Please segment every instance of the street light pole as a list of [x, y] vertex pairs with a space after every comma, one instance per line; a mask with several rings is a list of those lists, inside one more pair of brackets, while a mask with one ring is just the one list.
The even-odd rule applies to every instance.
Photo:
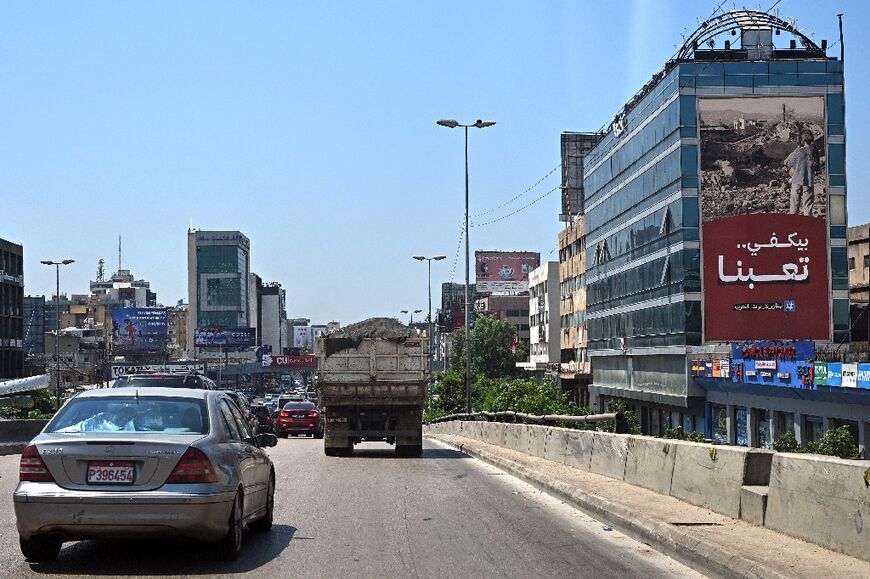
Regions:
[[416, 309], [414, 310], [400, 310], [400, 313], [409, 314], [410, 314], [410, 320], [409, 325], [413, 325], [413, 317], [414, 313], [420, 313], [423, 311], [420, 309]]
[[60, 265], [68, 265], [75, 262], [73, 259], [65, 259], [59, 262], [49, 260], [41, 260], [42, 264], [56, 267], [56, 286], [55, 303], [56, 323], [55, 346], [55, 393], [58, 410], [60, 408], [61, 402], [61, 377], [59, 349], [60, 334], [59, 333], [60, 326], [59, 277], [59, 269]]
[[443, 255], [431, 257], [426, 257], [421, 255], [417, 255], [412, 258], [419, 261], [428, 261], [428, 334], [429, 344], [428, 353], [430, 372], [431, 368], [433, 355], [433, 338], [432, 307], [431, 276], [431, 264], [432, 260], [439, 261], [447, 258]]
[[452, 128], [461, 127], [465, 129], [465, 217], [464, 221], [465, 237], [465, 302], [464, 315], [466, 362], [465, 375], [466, 397], [466, 413], [471, 414], [471, 385], [470, 376], [471, 354], [471, 343], [469, 319], [470, 315], [470, 265], [469, 224], [469, 178], [468, 155], [468, 127], [483, 128], [495, 125], [495, 121], [483, 121], [479, 119], [474, 123], [469, 125], [461, 124], [452, 119], [439, 119], [436, 123], [441, 126]]

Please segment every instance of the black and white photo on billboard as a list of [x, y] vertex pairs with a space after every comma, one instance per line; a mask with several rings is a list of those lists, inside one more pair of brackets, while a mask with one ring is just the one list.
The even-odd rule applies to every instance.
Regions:
[[826, 218], [827, 205], [825, 150], [824, 98], [820, 96], [798, 97], [757, 97], [698, 98], [700, 137], [700, 193], [703, 222], [730, 216], [760, 213], [787, 213]]

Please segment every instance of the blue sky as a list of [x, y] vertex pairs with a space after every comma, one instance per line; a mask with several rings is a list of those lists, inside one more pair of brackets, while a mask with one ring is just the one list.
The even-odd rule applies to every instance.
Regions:
[[[449, 259], [433, 264], [433, 302], [438, 303], [440, 282], [450, 280], [463, 212], [463, 133], [434, 125], [437, 118], [495, 119], [497, 126], [470, 133], [471, 214], [489, 211], [525, 191], [559, 164], [559, 135], [563, 130], [598, 130], [673, 54], [680, 43], [720, 1], [632, 1], [602, 2], [173, 2], [1, 3], [0, 8], [0, 189], [5, 210], [0, 237], [24, 244], [26, 293], [53, 294], [55, 273], [38, 260], [75, 258], [62, 274], [62, 292], [86, 293], [101, 257], [111, 272], [117, 268], [117, 237], [123, 236], [123, 266], [151, 283], [164, 305], [186, 297], [186, 228], [242, 230], [252, 241], [252, 269], [268, 281], [280, 281], [287, 290], [289, 316], [348, 323], [374, 315], [400, 316], [399, 309], [426, 309], [426, 265], [410, 259], [413, 254], [447, 254]], [[870, 38], [861, 29], [870, 19], [870, 2], [781, 0], [776, 7], [781, 17], [796, 17], [798, 28], [835, 43], [838, 11], [845, 13], [849, 204], [849, 224], [869, 222], [870, 128], [867, 119]], [[543, 259], [557, 260], [559, 196], [557, 190], [514, 216], [471, 231], [472, 249], [539, 250]], [[559, 185], [558, 170], [514, 203], [487, 215], [496, 219]], [[451, 279], [462, 282], [464, 258], [461, 253]]]

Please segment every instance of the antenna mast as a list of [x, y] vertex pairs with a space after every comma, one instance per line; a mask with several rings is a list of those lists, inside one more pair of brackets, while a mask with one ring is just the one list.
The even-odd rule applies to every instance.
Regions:
[[121, 261], [122, 254], [121, 237], [119, 234], [118, 253], [118, 271], [120, 271], [122, 267], [122, 259]]

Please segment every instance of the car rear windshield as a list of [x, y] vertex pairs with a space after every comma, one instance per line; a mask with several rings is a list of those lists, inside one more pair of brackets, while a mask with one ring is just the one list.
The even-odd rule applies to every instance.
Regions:
[[205, 434], [209, 431], [205, 401], [186, 398], [156, 397], [124, 397], [81, 398], [72, 400], [61, 409], [48, 425], [45, 432], [62, 433], [90, 433], [141, 432], [171, 434]]
[[138, 376], [124, 377], [120, 378], [114, 383], [113, 387], [174, 387], [197, 388], [201, 387], [200, 381], [197, 377], [181, 375], [177, 376]]
[[268, 416], [270, 413], [269, 409], [264, 406], [252, 406], [252, 411], [255, 415], [260, 416]]
[[283, 410], [315, 410], [316, 406], [310, 402], [297, 402], [288, 402], [283, 408]]

